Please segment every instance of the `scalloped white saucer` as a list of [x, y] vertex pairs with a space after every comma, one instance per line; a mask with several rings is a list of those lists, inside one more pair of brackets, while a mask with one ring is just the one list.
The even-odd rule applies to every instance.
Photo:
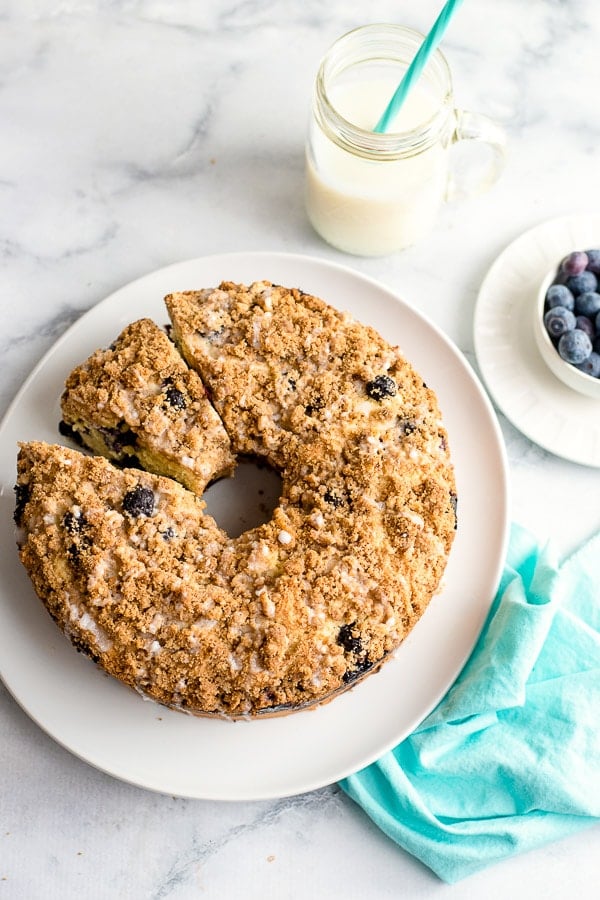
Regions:
[[489, 270], [479, 291], [474, 318], [474, 342], [478, 364], [487, 387], [496, 404], [513, 424], [532, 441], [560, 457], [588, 466], [600, 467], [600, 403], [569, 388], [554, 376], [541, 356], [534, 340], [532, 307], [536, 302], [541, 281], [553, 265], [572, 250], [600, 247], [600, 214], [563, 216], [543, 223], [527, 231], [511, 243], [499, 256]]

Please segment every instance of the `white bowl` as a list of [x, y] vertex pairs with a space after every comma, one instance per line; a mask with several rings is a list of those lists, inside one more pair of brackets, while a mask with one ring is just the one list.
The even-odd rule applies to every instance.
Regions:
[[558, 263], [544, 278], [538, 292], [537, 300], [534, 306], [534, 321], [533, 328], [535, 340], [540, 353], [552, 373], [570, 388], [591, 398], [600, 400], [600, 378], [593, 377], [579, 370], [561, 358], [551, 340], [543, 323], [545, 298], [548, 289], [555, 279], [558, 267]]

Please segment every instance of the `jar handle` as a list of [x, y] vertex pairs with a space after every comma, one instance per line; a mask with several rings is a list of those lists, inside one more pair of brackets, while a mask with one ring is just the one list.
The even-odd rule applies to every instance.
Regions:
[[498, 179], [504, 168], [506, 160], [506, 133], [501, 126], [485, 115], [464, 110], [455, 110], [455, 128], [451, 138], [452, 145], [461, 141], [474, 141], [484, 143], [490, 147], [492, 158], [482, 175], [475, 184], [469, 187], [460, 184], [456, 176], [450, 174], [446, 195], [446, 200], [461, 200], [473, 195], [487, 191]]

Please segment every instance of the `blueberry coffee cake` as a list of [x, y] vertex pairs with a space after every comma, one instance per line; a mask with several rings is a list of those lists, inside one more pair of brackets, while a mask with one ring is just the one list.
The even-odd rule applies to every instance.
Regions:
[[[207, 449], [206, 464], [192, 493], [186, 483], [137, 469], [117, 468], [109, 461], [60, 446], [34, 442], [20, 445], [16, 516], [21, 558], [42, 601], [73, 643], [120, 680], [164, 704], [197, 714], [242, 717], [288, 712], [328, 699], [378, 668], [410, 631], [439, 587], [456, 528], [456, 493], [447, 440], [435, 396], [401, 354], [377, 333], [312, 296], [265, 282], [245, 286], [226, 282], [215, 289], [169, 295], [166, 300], [181, 365], [198, 373], [229, 439], [233, 455], [252, 454], [276, 467], [282, 478], [282, 495], [270, 521], [231, 539], [206, 512], [200, 494], [223, 459]], [[90, 402], [80, 420], [90, 432], [104, 421]], [[140, 421], [136, 444], [146, 440]]]
[[139, 465], [152, 472], [172, 477], [200, 495], [206, 486], [208, 473], [214, 478], [231, 473], [234, 465], [229, 439], [220, 419], [208, 399], [200, 377], [186, 365], [165, 332], [149, 319], [142, 319], [127, 326], [109, 349], [97, 351], [69, 375], [61, 400], [63, 433], [76, 436], [90, 449], [120, 464]]

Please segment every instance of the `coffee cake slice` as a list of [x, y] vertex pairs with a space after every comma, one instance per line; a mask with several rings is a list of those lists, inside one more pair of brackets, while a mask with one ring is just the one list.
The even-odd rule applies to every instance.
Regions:
[[151, 472], [172, 477], [200, 496], [209, 481], [231, 473], [235, 465], [229, 438], [218, 415], [211, 404], [198, 374], [189, 369], [164, 331], [146, 317], [127, 326], [110, 348], [98, 350], [70, 373], [61, 400], [63, 421], [61, 431], [80, 439], [85, 446], [121, 465], [138, 465]]

